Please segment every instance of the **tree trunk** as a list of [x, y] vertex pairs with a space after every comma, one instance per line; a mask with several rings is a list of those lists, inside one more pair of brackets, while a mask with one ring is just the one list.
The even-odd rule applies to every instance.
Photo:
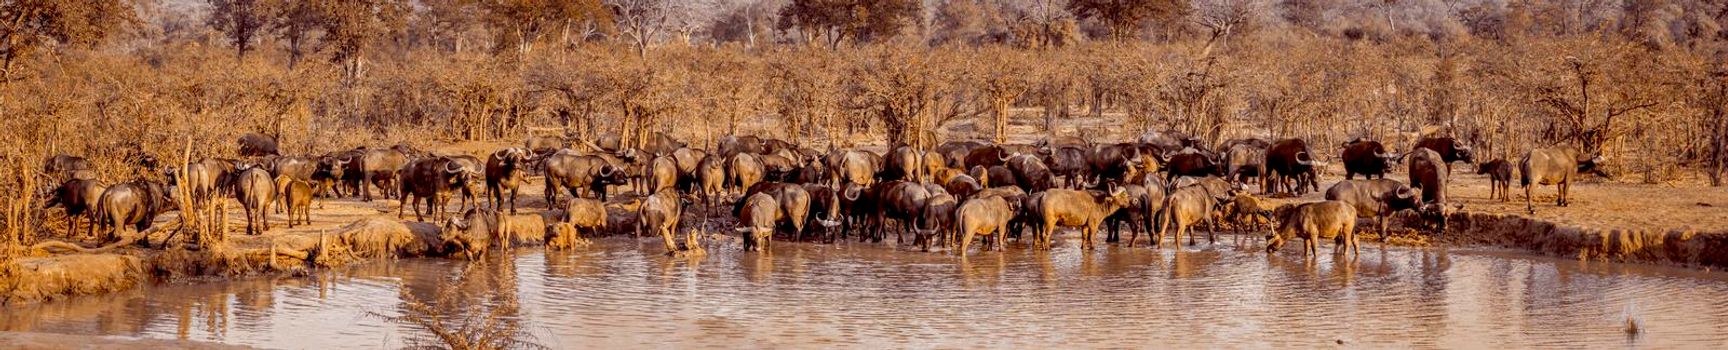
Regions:
[[1009, 113], [1008, 109], [1009, 105], [1009, 99], [1004, 96], [999, 96], [993, 99], [994, 119], [993, 117], [994, 142], [1000, 144], [1006, 142]]

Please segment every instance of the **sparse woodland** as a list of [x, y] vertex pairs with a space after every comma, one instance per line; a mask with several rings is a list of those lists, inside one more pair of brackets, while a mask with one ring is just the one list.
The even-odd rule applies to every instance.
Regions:
[[[1136, 1], [1060, 0], [572, 0], [0, 0], [0, 130], [0, 193], [6, 200], [0, 228], [6, 245], [34, 242], [44, 219], [42, 161], [55, 153], [78, 154], [94, 160], [103, 181], [118, 182], [139, 175], [121, 160], [136, 150], [178, 163], [188, 143], [192, 159], [235, 154], [235, 137], [252, 131], [278, 137], [289, 154], [317, 154], [369, 144], [521, 140], [530, 135], [623, 135], [629, 144], [661, 130], [697, 145], [725, 133], [767, 135], [810, 144], [901, 141], [923, 146], [958, 137], [1003, 141], [1009, 124], [1057, 126], [1083, 117], [1101, 121], [1123, 138], [1148, 130], [1175, 129], [1215, 142], [1237, 137], [1303, 137], [1323, 149], [1355, 137], [1375, 137], [1402, 151], [1422, 133], [1448, 132], [1476, 145], [1486, 159], [1516, 157], [1536, 145], [1569, 143], [1610, 156], [1610, 165], [1637, 182], [1704, 181], [1721, 186], [1728, 149], [1728, 5], [1717, 0], [1158, 0]], [[966, 133], [942, 132], [945, 126], [970, 121], [979, 126]]]

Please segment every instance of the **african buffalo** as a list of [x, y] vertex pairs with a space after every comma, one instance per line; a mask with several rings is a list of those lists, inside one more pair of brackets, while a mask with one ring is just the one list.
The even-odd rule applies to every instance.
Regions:
[[1055, 188], [1054, 175], [1039, 159], [1031, 155], [1017, 155], [1007, 162], [1008, 169], [1012, 171], [1015, 183], [1028, 192], [1040, 192]]
[[760, 193], [747, 197], [741, 202], [745, 203], [739, 213], [737, 221], [740, 226], [736, 229], [744, 236], [744, 250], [749, 251], [764, 251], [769, 249], [773, 232], [781, 211], [780, 206], [771, 195]]
[[1571, 183], [1582, 173], [1592, 173], [1606, 178], [1613, 179], [1610, 174], [1600, 168], [1603, 157], [1584, 154], [1572, 148], [1564, 146], [1530, 150], [1522, 159], [1520, 165], [1520, 183], [1525, 192], [1528, 213], [1534, 213], [1532, 190], [1533, 185], [1556, 185], [1558, 193], [1556, 201], [1557, 206], [1565, 207], [1569, 205], [1568, 194]]
[[478, 196], [483, 190], [485, 170], [485, 163], [477, 157], [466, 155], [447, 156], [453, 166], [463, 172], [462, 176], [458, 176], [450, 180], [452, 188], [459, 191], [461, 201], [458, 211], [462, 211], [468, 208], [470, 201], [477, 208], [480, 204]]
[[1082, 188], [1083, 179], [1090, 169], [1088, 161], [1088, 153], [1084, 148], [1069, 146], [1049, 150], [1042, 156], [1045, 164], [1054, 175], [1063, 178], [1067, 188], [1076, 189]]
[[804, 189], [810, 196], [809, 219], [818, 223], [826, 237], [826, 242], [833, 243], [837, 235], [835, 231], [842, 221], [841, 212], [840, 193], [835, 189], [825, 185], [817, 184], [803, 184]]
[[[1263, 179], [1263, 193], [1289, 193], [1299, 195], [1307, 192], [1309, 188], [1318, 191], [1317, 164], [1305, 141], [1299, 139], [1285, 139], [1274, 143], [1266, 152], [1265, 164], [1266, 173]], [[1291, 182], [1295, 182], [1293, 187], [1288, 186]]]
[[528, 152], [524, 149], [512, 147], [497, 151], [488, 157], [485, 168], [485, 183], [487, 196], [490, 200], [492, 209], [501, 211], [503, 202], [508, 200], [511, 214], [516, 214], [516, 199], [518, 190], [522, 182], [526, 172], [524, 168]]
[[[745, 198], [758, 193], [765, 193], [775, 197], [776, 201], [781, 207], [780, 220], [794, 231], [792, 237], [796, 241], [802, 241], [803, 231], [809, 217], [811, 201], [811, 196], [802, 185], [779, 182], [763, 182], [752, 186], [744, 194]], [[743, 202], [739, 202], [734, 209], [735, 214], [743, 210]]]
[[1419, 140], [1412, 149], [1430, 149], [1441, 155], [1442, 159], [1445, 163], [1450, 173], [1450, 163], [1461, 161], [1468, 163], [1474, 163], [1473, 154], [1471, 147], [1456, 139], [1451, 137], [1426, 137]]
[[966, 163], [966, 159], [974, 149], [980, 148], [985, 146], [985, 144], [977, 141], [949, 141], [938, 146], [932, 151], [941, 155], [946, 162], [948, 167], [953, 168], [958, 168], [967, 167]]
[[886, 237], [882, 232], [888, 220], [892, 219], [901, 223], [901, 229], [896, 231], [896, 244], [905, 244], [902, 233], [912, 230], [914, 224], [922, 215], [925, 203], [931, 195], [926, 187], [918, 183], [906, 181], [889, 181], [874, 185], [869, 192], [874, 195], [877, 206], [872, 223], [874, 240], [879, 242]]
[[757, 160], [757, 156], [750, 153], [739, 153], [728, 159], [726, 168], [728, 177], [728, 186], [736, 189], [741, 193], [758, 183], [764, 180], [766, 170], [764, 165]]
[[1509, 186], [1512, 179], [1513, 171], [1513, 167], [1511, 163], [1503, 159], [1494, 159], [1494, 160], [1484, 163], [1478, 165], [1476, 174], [1483, 175], [1488, 175], [1491, 182], [1491, 194], [1490, 199], [1498, 199], [1504, 202], [1509, 201]]
[[500, 227], [499, 214], [495, 211], [485, 210], [476, 208], [467, 211], [461, 216], [448, 219], [440, 233], [439, 238], [443, 247], [454, 247], [460, 250], [468, 260], [473, 260], [484, 255], [487, 249], [498, 235]]
[[402, 169], [398, 179], [402, 196], [397, 217], [403, 217], [405, 208], [413, 204], [418, 221], [424, 221], [424, 213], [415, 197], [421, 198], [426, 206], [426, 211], [430, 211], [435, 222], [445, 217], [445, 209], [451, 192], [458, 190], [456, 185], [463, 182], [470, 174], [449, 158], [439, 157], [418, 160], [411, 162]]
[[1341, 201], [1353, 207], [1358, 218], [1373, 218], [1376, 222], [1376, 231], [1384, 242], [1386, 235], [1387, 219], [1397, 211], [1418, 209], [1420, 205], [1420, 195], [1408, 186], [1395, 180], [1385, 179], [1375, 179], [1373, 180], [1344, 180], [1333, 185], [1325, 193], [1325, 200]]
[[112, 228], [103, 241], [112, 241], [120, 237], [122, 228], [129, 227], [135, 232], [140, 232], [149, 228], [153, 223], [155, 216], [167, 211], [172, 205], [167, 192], [161, 184], [150, 180], [141, 179], [115, 185], [105, 189], [97, 202], [95, 215], [98, 228]]
[[608, 199], [607, 186], [627, 184], [625, 171], [616, 166], [607, 163], [604, 158], [590, 155], [577, 155], [560, 153], [548, 157], [542, 161], [546, 173], [545, 178], [546, 186], [545, 195], [547, 203], [557, 203], [557, 198], [560, 188], [568, 192], [573, 197], [580, 197], [578, 189], [587, 189], [603, 202]]
[[258, 157], [279, 155], [278, 143], [276, 138], [271, 136], [255, 133], [248, 133], [240, 137], [237, 142], [239, 146], [239, 153], [241, 157]]
[[247, 220], [246, 234], [260, 235], [269, 230], [268, 213], [271, 203], [278, 195], [276, 185], [269, 172], [261, 167], [252, 167], [239, 170], [232, 185], [235, 196], [244, 209]]
[[959, 199], [968, 199], [974, 194], [983, 190], [983, 186], [970, 176], [962, 174], [948, 179], [944, 186], [945, 191], [953, 195]]
[[967, 254], [967, 249], [975, 235], [993, 236], [986, 248], [1000, 250], [1005, 246], [1004, 240], [1009, 220], [1013, 218], [1015, 209], [1008, 201], [1001, 197], [992, 196], [970, 199], [961, 204], [955, 211], [955, 229], [958, 236], [958, 252], [963, 256]]
[[1355, 218], [1350, 204], [1339, 201], [1329, 200], [1320, 202], [1306, 203], [1279, 208], [1275, 213], [1279, 218], [1280, 225], [1274, 233], [1267, 236], [1267, 253], [1274, 253], [1288, 241], [1298, 238], [1305, 239], [1303, 256], [1308, 257], [1318, 254], [1318, 239], [1335, 238], [1335, 251], [1346, 251], [1353, 255], [1360, 256], [1354, 233]]
[[1038, 245], [1047, 250], [1051, 248], [1051, 241], [1056, 227], [1078, 227], [1081, 231], [1082, 248], [1088, 250], [1093, 249], [1093, 239], [1104, 219], [1129, 204], [1129, 197], [1123, 189], [1118, 187], [1110, 187], [1108, 191], [1096, 194], [1090, 191], [1082, 191], [1059, 189], [1054, 189], [1043, 192], [1040, 200], [1036, 205], [1038, 209], [1036, 214], [1043, 226], [1039, 232]]
[[1388, 153], [1385, 148], [1380, 142], [1367, 139], [1357, 139], [1344, 144], [1344, 149], [1340, 158], [1344, 165], [1346, 172], [1346, 180], [1353, 179], [1354, 174], [1362, 174], [1365, 179], [1384, 178], [1386, 172], [1397, 165], [1399, 155]]
[[565, 205], [565, 213], [564, 222], [571, 224], [576, 228], [587, 228], [591, 235], [596, 235], [608, 225], [607, 211], [603, 203], [595, 199], [579, 198], [574, 198]]
[[1223, 176], [1230, 180], [1240, 183], [1250, 183], [1249, 178], [1260, 179], [1265, 173], [1265, 148], [1258, 148], [1251, 144], [1236, 144], [1226, 149], [1223, 173], [1218, 175]]
[[67, 236], [72, 238], [77, 230], [80, 219], [87, 216], [92, 223], [87, 229], [86, 236], [93, 236], [96, 224], [98, 212], [94, 210], [97, 206], [104, 192], [108, 188], [95, 179], [69, 179], [53, 190], [53, 196], [48, 199], [45, 208], [50, 208], [58, 206], [65, 208], [65, 215], [67, 222]]
[[1174, 182], [1176, 178], [1186, 176], [1196, 177], [1217, 176], [1223, 176], [1227, 175], [1226, 169], [1213, 157], [1198, 150], [1188, 148], [1169, 156], [1169, 160], [1166, 165], [1167, 171], [1165, 182]]
[[[669, 254], [676, 254], [679, 250], [675, 238], [682, 213], [682, 197], [673, 189], [668, 188], [657, 192], [647, 197], [639, 208], [637, 236], [641, 236], [646, 231], [650, 231], [662, 237]], [[686, 247], [693, 251], [700, 250], [700, 247]], [[689, 235], [697, 235], [697, 232], [690, 232]]]
[[1100, 145], [1089, 154], [1087, 160], [1089, 167], [1089, 177], [1094, 181], [1093, 186], [1099, 186], [1109, 180], [1113, 180], [1117, 183], [1122, 183], [1126, 181], [1135, 165], [1139, 164], [1141, 157], [1138, 146], [1132, 143], [1119, 143], [1110, 145]]
[[648, 190], [652, 193], [658, 193], [663, 190], [677, 190], [676, 186], [678, 177], [678, 170], [676, 162], [671, 156], [661, 156], [653, 159], [650, 163], [648, 170], [649, 186]]
[[921, 218], [914, 221], [915, 243], [920, 246], [922, 250], [928, 252], [932, 241], [939, 238], [943, 239], [943, 244], [948, 245], [954, 242], [952, 235], [953, 217], [957, 204], [955, 197], [946, 193], [932, 194], [925, 202], [925, 206], [921, 211]]
[[314, 192], [312, 183], [284, 176], [279, 176], [276, 181], [280, 184], [276, 187], [281, 188], [281, 207], [286, 209], [289, 227], [293, 228], [296, 222], [310, 225], [310, 209]]
[[1444, 232], [1446, 221], [1445, 209], [1446, 203], [1446, 187], [1449, 182], [1449, 174], [1444, 171], [1445, 164], [1439, 153], [1424, 148], [1413, 151], [1409, 158], [1409, 172], [1410, 186], [1415, 189], [1420, 189], [1423, 204], [1418, 211], [1423, 217], [1438, 224], [1439, 232]]
[[1157, 234], [1153, 235], [1154, 247], [1162, 248], [1162, 238], [1172, 225], [1176, 232], [1171, 241], [1178, 244], [1185, 233], [1189, 238], [1189, 245], [1196, 245], [1195, 238], [1189, 231], [1192, 226], [1203, 221], [1208, 222], [1210, 243], [1216, 243], [1216, 213], [1221, 203], [1235, 196], [1230, 190], [1221, 191], [1202, 185], [1180, 187], [1170, 192], [1165, 201]]
[[392, 186], [398, 181], [397, 177], [398, 171], [408, 164], [410, 156], [402, 151], [408, 148], [379, 149], [366, 150], [360, 159], [358, 176], [360, 181], [358, 185], [363, 201], [371, 202], [372, 198], [369, 185], [377, 186], [384, 194], [386, 198], [399, 198], [403, 195], [398, 191], [401, 186]]
[[700, 192], [706, 205], [712, 205], [714, 197], [725, 192], [725, 184], [728, 177], [726, 171], [724, 158], [716, 154], [704, 156], [697, 166], [696, 175], [699, 185]]

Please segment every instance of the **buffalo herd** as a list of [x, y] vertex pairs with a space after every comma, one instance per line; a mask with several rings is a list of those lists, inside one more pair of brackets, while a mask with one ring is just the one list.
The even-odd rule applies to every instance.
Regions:
[[[362, 147], [319, 155], [281, 155], [274, 138], [252, 133], [239, 138], [239, 159], [208, 158], [164, 169], [165, 183], [145, 177], [110, 185], [97, 179], [89, 160], [60, 154], [47, 159], [44, 173], [59, 184], [46, 203], [65, 208], [71, 232], [81, 217], [93, 221], [86, 236], [102, 230], [109, 241], [129, 230], [147, 230], [156, 215], [173, 209], [171, 195], [187, 195], [191, 204], [234, 198], [246, 215], [248, 235], [268, 231], [271, 206], [288, 213], [288, 225], [309, 223], [312, 197], [351, 197], [370, 202], [376, 193], [398, 201], [397, 216], [442, 222], [446, 244], [472, 257], [499, 241], [508, 227], [545, 224], [516, 215], [518, 191], [527, 181], [543, 181], [546, 219], [568, 230], [661, 235], [669, 252], [695, 251], [699, 232], [681, 218], [728, 206], [746, 250], [772, 250], [774, 238], [831, 242], [848, 239], [881, 243], [888, 236], [927, 252], [936, 246], [965, 254], [976, 238], [989, 250], [1002, 250], [1007, 239], [1024, 240], [1034, 249], [1050, 249], [1058, 228], [1077, 228], [1080, 249], [1092, 250], [1102, 229], [1107, 243], [1120, 242], [1119, 228], [1125, 223], [1131, 233], [1126, 243], [1131, 248], [1143, 231], [1155, 248], [1189, 235], [1188, 245], [1196, 244], [1195, 229], [1203, 227], [1212, 243], [1221, 228], [1265, 232], [1269, 253], [1294, 238], [1306, 239], [1304, 254], [1314, 253], [1318, 239], [1335, 239], [1339, 250], [1354, 252], [1356, 220], [1370, 219], [1374, 231], [1385, 237], [1389, 217], [1410, 210], [1438, 232], [1444, 232], [1452, 162], [1476, 163], [1471, 147], [1451, 137], [1426, 137], [1402, 154], [1373, 139], [1360, 138], [1341, 144], [1337, 151], [1345, 176], [1321, 193], [1322, 151], [1303, 139], [1233, 139], [1215, 145], [1178, 132], [1149, 132], [1130, 142], [1106, 143], [1068, 139], [1018, 145], [956, 140], [927, 148], [895, 143], [882, 153], [829, 146], [825, 151], [756, 136], [723, 136], [704, 150], [659, 133], [629, 148], [617, 137], [582, 140], [558, 137], [531, 137], [520, 147], [505, 147], [482, 157], [430, 153], [404, 144], [387, 147]], [[1585, 172], [1605, 176], [1598, 157], [1565, 147], [1530, 150], [1516, 166], [1530, 212], [1531, 185], [1557, 185], [1557, 205], [1566, 207], [1570, 184]], [[1498, 158], [1476, 167], [1492, 180], [1494, 199], [1507, 200], [1514, 165]], [[1264, 208], [1264, 196], [1297, 196], [1320, 191], [1323, 200]], [[1408, 183], [1387, 177], [1402, 165]], [[448, 211], [452, 197], [460, 200], [456, 212]], [[683, 248], [674, 237], [687, 234]]]

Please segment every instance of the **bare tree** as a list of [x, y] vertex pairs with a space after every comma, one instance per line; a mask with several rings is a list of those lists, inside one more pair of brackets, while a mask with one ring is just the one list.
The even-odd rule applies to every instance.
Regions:
[[137, 21], [132, 2], [125, 0], [9, 0], [0, 3], [0, 84], [10, 81], [12, 73], [18, 60], [52, 43], [60, 43], [74, 45], [92, 45], [121, 30], [123, 26]]
[[226, 38], [236, 51], [236, 57], [243, 58], [248, 51], [254, 49], [253, 44], [254, 40], [262, 31], [266, 29], [275, 11], [274, 7], [280, 5], [274, 0], [207, 0], [211, 6], [211, 13], [206, 22], [217, 30], [223, 32]]
[[621, 33], [636, 50], [639, 57], [645, 57], [647, 49], [657, 40], [671, 32], [685, 38], [699, 23], [696, 18], [699, 8], [703, 8], [709, 3], [698, 1], [672, 0], [608, 0], [607, 4], [611, 9]]
[[1194, 8], [1190, 20], [1196, 24], [1207, 29], [1208, 33], [1206, 43], [1199, 56], [1203, 57], [1209, 56], [1213, 49], [1226, 43], [1232, 36], [1252, 27], [1269, 5], [1266, 0], [1196, 0], [1193, 4]]

